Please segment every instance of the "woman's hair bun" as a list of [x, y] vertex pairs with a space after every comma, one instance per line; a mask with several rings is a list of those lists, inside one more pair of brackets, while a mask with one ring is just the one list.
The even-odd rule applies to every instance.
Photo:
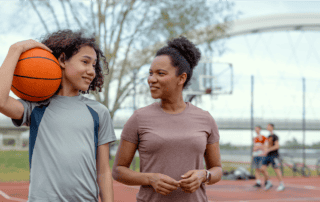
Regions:
[[201, 57], [201, 54], [199, 49], [191, 42], [185, 37], [183, 36], [181, 36], [179, 37], [167, 42], [168, 46], [169, 47], [173, 48], [179, 51], [180, 54], [187, 60], [190, 65], [191, 68], [193, 69], [198, 63]]

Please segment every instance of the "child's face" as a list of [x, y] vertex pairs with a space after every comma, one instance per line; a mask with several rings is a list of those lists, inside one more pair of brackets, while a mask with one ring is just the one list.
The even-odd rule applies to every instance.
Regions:
[[89, 87], [89, 86], [95, 77], [96, 76], [95, 71], [95, 67], [97, 58], [95, 50], [91, 47], [89, 46], [85, 46], [80, 48], [79, 52], [73, 56], [67, 61], [65, 63], [64, 76], [65, 82], [66, 80], [65, 85], [67, 85], [71, 87], [74, 91], [78, 92], [79, 90], [83, 91], [87, 91]]
[[257, 134], [259, 134], [261, 129], [259, 127], [255, 127], [255, 130]]

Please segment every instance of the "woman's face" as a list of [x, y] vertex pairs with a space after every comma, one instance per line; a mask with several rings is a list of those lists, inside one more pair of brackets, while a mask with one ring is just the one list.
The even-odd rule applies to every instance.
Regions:
[[157, 56], [153, 61], [149, 70], [148, 84], [149, 84], [151, 95], [154, 99], [159, 99], [173, 97], [178, 95], [178, 93], [182, 91], [184, 82], [185, 82], [186, 78], [186, 72], [179, 76], [176, 76], [176, 69], [175, 67], [171, 65], [171, 59], [169, 56], [165, 55], [160, 55], [162, 56]]
[[64, 85], [70, 86], [73, 90], [78, 92], [79, 90], [83, 91], [87, 91], [89, 87], [89, 86], [95, 77], [96, 76], [95, 71], [95, 66], [97, 58], [95, 50], [91, 47], [89, 46], [85, 46], [80, 48], [79, 52], [73, 56], [67, 61], [64, 64], [64, 77], [65, 81]]

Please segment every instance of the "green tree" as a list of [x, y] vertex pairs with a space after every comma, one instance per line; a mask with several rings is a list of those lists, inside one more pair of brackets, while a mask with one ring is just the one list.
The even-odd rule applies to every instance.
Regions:
[[313, 143], [311, 147], [313, 149], [320, 149], [320, 142], [315, 142], [317, 143]]
[[291, 140], [287, 140], [284, 145], [284, 147], [292, 149], [302, 148], [302, 144], [298, 142], [298, 141], [295, 137]]
[[[117, 110], [121, 107], [130, 94], [133, 80], [132, 73], [134, 69], [140, 70], [145, 65], [150, 64], [157, 50], [164, 45], [166, 40], [180, 35], [184, 35], [196, 44], [206, 44], [206, 50], [214, 51], [212, 50], [222, 51], [224, 46], [214, 41], [224, 34], [229, 25], [227, 22], [236, 18], [239, 13], [234, 12], [234, 4], [227, 1], [216, 1], [196, 0], [192, 1], [182, 0], [103, 0], [91, 1], [87, 0], [79, 1], [64, 0], [54, 1], [47, 0], [37, 1], [32, 0], [28, 1], [19, 1], [20, 5], [17, 10], [12, 11], [11, 31], [20, 31], [32, 27], [32, 36], [38, 37], [49, 32], [67, 28], [73, 29], [84, 29], [90, 34], [95, 34], [97, 40], [106, 55], [110, 70], [109, 75], [105, 77], [104, 89], [102, 93], [97, 93], [91, 92], [96, 100], [108, 107], [112, 118]], [[148, 93], [148, 88], [141, 88], [142, 93]], [[146, 79], [140, 76], [138, 83]], [[20, 23], [17, 23], [18, 18]]]

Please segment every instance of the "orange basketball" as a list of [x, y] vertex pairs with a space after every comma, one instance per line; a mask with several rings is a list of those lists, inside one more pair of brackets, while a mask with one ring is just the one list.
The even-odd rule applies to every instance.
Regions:
[[15, 70], [11, 89], [13, 93], [22, 99], [30, 101], [40, 101], [45, 100], [51, 97], [58, 89], [60, 85], [62, 77], [62, 72], [58, 60], [49, 51], [39, 48], [33, 48], [21, 54]]

